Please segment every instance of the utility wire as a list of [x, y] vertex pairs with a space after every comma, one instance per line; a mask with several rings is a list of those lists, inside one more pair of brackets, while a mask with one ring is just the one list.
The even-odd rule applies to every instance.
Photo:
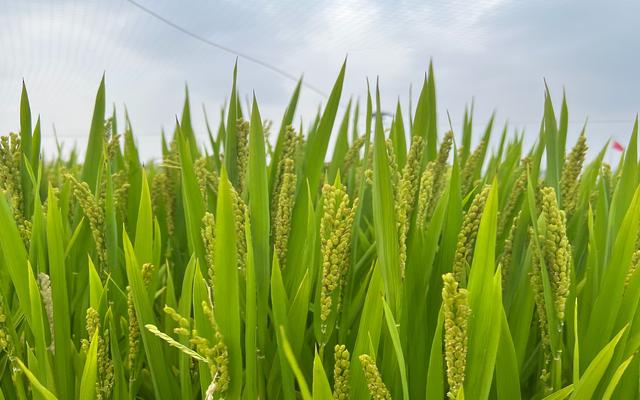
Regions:
[[[213, 41], [197, 34], [173, 22], [159, 14], [137, 2], [133, 0], [126, 0], [131, 4], [147, 14], [190, 37], [201, 42], [209, 46], [234, 55], [238, 57], [254, 63], [263, 67], [287, 79], [297, 83], [299, 78], [280, 68], [274, 65], [262, 60], [248, 54], [237, 51], [231, 48]], [[302, 81], [301, 85], [307, 88], [323, 97], [327, 98], [328, 96], [325, 92], [315, 86]]]

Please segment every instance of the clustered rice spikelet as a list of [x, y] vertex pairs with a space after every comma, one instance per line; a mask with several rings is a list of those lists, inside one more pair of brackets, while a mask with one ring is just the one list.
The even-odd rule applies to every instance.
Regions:
[[506, 204], [499, 214], [499, 222], [497, 230], [497, 237], [500, 238], [511, 222], [512, 219], [520, 204], [521, 198], [525, 191], [527, 185], [529, 160], [527, 157], [523, 162], [520, 172], [510, 191]]
[[632, 259], [629, 268], [628, 272], [625, 278], [625, 287], [629, 285], [630, 280], [635, 272], [640, 266], [640, 230], [636, 238], [635, 250], [632, 256]]
[[163, 165], [161, 174], [164, 175], [158, 184], [160, 196], [157, 197], [163, 204], [164, 211], [168, 234], [172, 237], [175, 231], [176, 218], [176, 210], [178, 195], [180, 188], [181, 181], [180, 164], [180, 160], [177, 139], [175, 135], [171, 142], [169, 151], [163, 155]]
[[610, 163], [603, 162], [601, 169], [601, 179], [603, 179], [605, 183], [609, 197], [610, 198], [612, 197], [614, 189], [614, 177]]
[[323, 214], [320, 225], [322, 264], [321, 312], [322, 330], [326, 331], [326, 322], [329, 316], [334, 309], [334, 298], [340, 303], [342, 290], [348, 270], [351, 241], [351, 234], [353, 221], [358, 204], [357, 197], [349, 207], [349, 197], [344, 186], [338, 182], [333, 186], [326, 183], [323, 187]]
[[247, 172], [249, 155], [249, 147], [248, 142], [250, 127], [249, 122], [242, 119], [238, 119], [236, 127], [237, 139], [237, 160], [238, 182], [237, 190], [239, 194], [243, 195], [245, 187], [245, 181]]
[[229, 359], [228, 349], [213, 317], [213, 311], [207, 302], [203, 302], [201, 305], [204, 312], [215, 331], [215, 337], [216, 343], [212, 345], [209, 340], [199, 335], [196, 329], [189, 330], [190, 326], [188, 319], [181, 315], [174, 309], [168, 306], [164, 308], [165, 313], [177, 323], [178, 327], [174, 328], [174, 332], [179, 335], [188, 338], [190, 344], [196, 348], [197, 353], [206, 358], [213, 381], [209, 387], [212, 392], [218, 395], [223, 395], [229, 387], [230, 382]]
[[182, 336], [186, 336], [190, 335], [190, 324], [189, 320], [181, 315], [173, 308], [165, 304], [164, 310], [165, 314], [171, 318], [178, 326], [174, 329], [174, 333]]
[[246, 205], [238, 193], [232, 187], [231, 190], [232, 199], [234, 206], [234, 210], [236, 234], [237, 256], [237, 260], [238, 266], [241, 272], [244, 273], [246, 264], [246, 257], [247, 249], [245, 229], [245, 217]]
[[532, 262], [531, 270], [529, 274], [530, 282], [534, 295], [536, 310], [541, 338], [541, 343], [544, 362], [540, 377], [541, 381], [545, 384], [546, 390], [548, 390], [548, 384], [550, 376], [549, 371], [549, 364], [551, 359], [551, 355], [549, 331], [549, 325], [545, 308], [544, 291], [541, 272], [542, 264], [541, 266], [542, 255], [539, 247], [534, 244], [534, 237], [535, 233], [533, 228], [529, 228], [530, 238], [531, 238]]
[[[127, 366], [131, 371], [135, 367], [135, 363], [139, 354], [140, 334], [137, 316], [134, 303], [132, 290], [130, 286], [127, 286], [127, 303], [128, 325], [128, 337], [127, 335], [128, 345]], [[147, 287], [150, 285], [155, 267], [149, 263], [145, 263], [142, 268], [143, 283]], [[133, 380], [133, 375], [130, 376]]]
[[[366, 146], [363, 161], [357, 168], [356, 171], [356, 187], [360, 187], [363, 183], [367, 185], [373, 185], [373, 151], [367, 151]], [[369, 150], [372, 145], [369, 141]]]
[[275, 221], [277, 213], [278, 199], [284, 177], [286, 164], [288, 159], [293, 160], [295, 166], [295, 159], [297, 143], [296, 131], [289, 125], [285, 128], [280, 159], [276, 167], [276, 174], [271, 194], [272, 198], [271, 205], [271, 218], [272, 226], [275, 226]]
[[448, 168], [447, 162], [449, 157], [453, 142], [453, 131], [448, 131], [443, 138], [440, 147], [437, 157], [433, 165], [433, 170], [431, 174], [433, 175], [433, 183], [431, 189], [432, 193], [429, 197], [431, 200], [428, 206], [427, 218], [430, 218], [444, 189], [447, 178], [446, 172]]
[[207, 170], [207, 158], [203, 156], [195, 160], [193, 167], [201, 194], [205, 204], [207, 203], [207, 180], [208, 182], [207, 175], [208, 171]]
[[[166, 167], [164, 167], [162, 172], [159, 172], [153, 176], [151, 193], [153, 210], [156, 215], [160, 215], [161, 210], [165, 221], [167, 236], [170, 238], [174, 237], [175, 230], [174, 209], [176, 202], [176, 196], [175, 189], [177, 180], [173, 171]], [[172, 241], [168, 241], [165, 253], [165, 258], [170, 258], [172, 253]]]
[[435, 166], [435, 161], [430, 161], [422, 173], [420, 180], [420, 185], [418, 197], [418, 206], [416, 218], [416, 222], [419, 229], [423, 229], [426, 225], [427, 214], [431, 207], [431, 203], [435, 201], [432, 197], [435, 178], [434, 174]]
[[47, 319], [49, 327], [51, 338], [50, 351], [55, 352], [53, 310], [52, 292], [50, 280], [50, 276], [42, 272], [38, 274], [38, 280], [40, 291], [41, 296]]
[[406, 242], [411, 220], [411, 216], [415, 205], [416, 193], [418, 188], [420, 176], [420, 160], [422, 155], [423, 143], [421, 136], [414, 136], [410, 148], [400, 181], [396, 206], [396, 216], [399, 240], [399, 249], [401, 276], [404, 278], [407, 246]]
[[216, 193], [219, 182], [219, 175], [214, 171], [210, 165], [210, 157], [202, 156], [195, 161], [194, 165], [194, 169], [204, 203], [207, 204], [209, 200], [209, 190]]
[[139, 353], [140, 335], [139, 327], [133, 299], [133, 294], [129, 285], [127, 288], [127, 301], [128, 323], [128, 334], [127, 336], [128, 344], [127, 366], [131, 372], [135, 366], [136, 359]]
[[393, 142], [388, 138], [385, 142], [387, 152], [387, 156], [388, 164], [392, 186], [394, 190], [396, 203], [397, 205], [398, 197], [398, 191], [397, 189], [399, 181], [401, 177], [394, 148]]
[[462, 227], [458, 235], [455, 255], [453, 268], [453, 272], [455, 280], [465, 286], [467, 281], [467, 270], [470, 266], [472, 262], [476, 239], [482, 215], [491, 186], [487, 186], [475, 196], [464, 218]]
[[205, 353], [210, 360], [211, 373], [216, 383], [216, 389], [221, 393], [225, 392], [228, 388], [230, 382], [229, 359], [228, 349], [224, 341], [224, 339], [214, 319], [213, 311], [209, 305], [203, 301], [202, 304], [204, 314], [207, 316], [212, 326], [215, 330], [216, 343]]
[[350, 355], [345, 345], [336, 345], [334, 351], [334, 383], [333, 398], [336, 400], [346, 400], [349, 398], [350, 382]]
[[12, 133], [8, 136], [2, 136], [0, 139], [0, 192], [5, 192], [8, 197], [15, 221], [24, 244], [28, 247], [31, 234], [31, 223], [23, 213], [23, 192], [21, 179], [21, 170], [22, 156], [21, 139], [17, 134]]
[[466, 289], [458, 289], [458, 283], [450, 272], [443, 276], [443, 287], [442, 291], [444, 322], [445, 357], [447, 366], [447, 378], [449, 389], [447, 396], [451, 399], [456, 399], [459, 391], [463, 386], [465, 375], [468, 336], [467, 333], [470, 310], [468, 303], [468, 294]]
[[214, 216], [211, 212], [206, 212], [202, 222], [201, 234], [205, 250], [205, 257], [207, 262], [209, 282], [211, 287], [213, 287], [215, 272], [214, 262], [215, 258], [215, 223]]
[[473, 187], [475, 183], [475, 175], [479, 168], [481, 168], [482, 157], [486, 150], [488, 144], [486, 140], [482, 139], [478, 146], [474, 151], [469, 157], [463, 167], [461, 174], [462, 190], [462, 194], [465, 195], [470, 192]]
[[113, 197], [115, 207], [117, 215], [119, 220], [126, 223], [127, 219], [127, 207], [128, 197], [130, 185], [127, 181], [128, 177], [126, 171], [124, 169], [117, 172], [112, 175], [112, 180], [114, 188]]
[[156, 268], [154, 264], [148, 263], [144, 263], [141, 268], [141, 272], [142, 278], [144, 284], [147, 288], [151, 285]]
[[110, 160], [114, 160], [116, 156], [120, 151], [120, 135], [115, 132], [112, 132], [112, 121], [110, 118], [107, 122], [105, 129], [105, 138], [107, 141], [107, 158]]
[[[571, 250], [566, 234], [565, 219], [564, 214], [558, 207], [555, 190], [545, 186], [541, 191], [541, 215], [539, 221], [538, 237], [536, 242], [534, 229], [530, 228], [532, 252], [532, 268], [530, 274], [530, 280], [534, 295], [539, 323], [544, 357], [544, 366], [541, 373], [541, 379], [543, 383], [548, 384], [549, 378], [548, 366], [552, 358], [550, 343], [550, 329], [559, 329], [564, 322], [566, 301], [568, 296], [570, 283]], [[546, 268], [549, 278], [554, 311], [560, 327], [551, 327], [546, 314], [542, 268]]]
[[564, 212], [559, 209], [553, 188], [548, 187], [542, 189], [542, 215], [544, 218], [544, 229], [541, 229], [539, 241], [543, 248], [545, 263], [549, 271], [551, 285], [554, 296], [554, 305], [557, 317], [560, 321], [564, 320], [565, 306], [569, 291], [570, 279], [571, 250], [566, 232]]
[[270, 159], [273, 155], [273, 147], [270, 140], [271, 133], [273, 126], [273, 121], [269, 120], [264, 120], [262, 129], [263, 129], [264, 142], [266, 147], [266, 154]]
[[634, 252], [629, 268], [629, 269], [625, 278], [625, 288], [629, 283], [633, 275], [640, 265], [640, 249]]
[[9, 329], [9, 323], [4, 296], [0, 295], [0, 351], [5, 352], [10, 356], [12, 356], [14, 352], [13, 343], [13, 339]]
[[506, 286], [507, 280], [511, 271], [511, 267], [513, 254], [513, 243], [521, 215], [521, 210], [516, 216], [513, 221], [508, 236], [505, 240], [502, 253], [500, 259], [501, 270], [502, 276], [502, 288], [504, 289]]
[[366, 141], [366, 136], [361, 136], [356, 139], [348, 150], [345, 155], [342, 169], [345, 174], [358, 159], [359, 152], [362, 147]]
[[296, 187], [296, 177], [293, 160], [289, 158], [284, 160], [284, 172], [282, 176], [282, 180], [277, 197], [274, 233], [274, 244], [280, 267], [284, 268], [286, 265], [289, 235], [291, 227], [291, 220], [295, 198], [294, 198]]
[[90, 345], [90, 341], [97, 332], [97, 364], [96, 395], [96, 399], [109, 399], [115, 379], [113, 363], [109, 356], [109, 334], [108, 330], [101, 332], [100, 314], [94, 308], [88, 307], [86, 314], [86, 327], [89, 339], [83, 339], [82, 344], [83, 351], [87, 352]]
[[100, 206], [99, 200], [92, 193], [87, 183], [78, 181], [73, 175], [67, 173], [66, 178], [71, 184], [73, 188], [73, 192], [84, 214], [88, 219], [98, 258], [100, 270], [105, 271], [107, 264], [107, 256], [106, 243], [104, 229], [105, 218], [104, 213], [104, 208]]
[[374, 360], [368, 354], [361, 354], [359, 358], [366, 379], [369, 392], [373, 400], [392, 400], [391, 395], [384, 383]]
[[453, 142], [453, 131], [448, 131], [443, 138], [436, 159], [427, 163], [426, 167], [423, 171], [420, 180], [418, 198], [417, 225], [420, 229], [424, 229], [426, 223], [432, 215], [445, 187], [448, 176], [447, 177], [448, 166], [447, 162]]
[[588, 148], [586, 142], [586, 138], [584, 134], [581, 134], [567, 158], [563, 169], [560, 183], [562, 203], [563, 210], [567, 213], [571, 213], [576, 206], [579, 178]]

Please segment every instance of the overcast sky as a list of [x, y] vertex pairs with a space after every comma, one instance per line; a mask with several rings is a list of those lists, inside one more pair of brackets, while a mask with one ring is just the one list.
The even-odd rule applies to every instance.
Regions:
[[[626, 142], [640, 106], [640, 36], [638, 32], [639, 1], [511, 1], [507, 0], [435, 1], [210, 1], [135, 0], [156, 13], [198, 35], [278, 67], [329, 93], [343, 59], [349, 55], [343, 100], [365, 98], [366, 78], [380, 77], [383, 108], [392, 110], [398, 97], [407, 106], [411, 84], [416, 97], [430, 58], [434, 61], [441, 127], [447, 127], [447, 109], [458, 129], [465, 105], [475, 98], [476, 120], [481, 126], [495, 108], [500, 126], [508, 119], [513, 128], [526, 129], [531, 139], [537, 134], [543, 103], [544, 77], [558, 103], [565, 88], [570, 112], [570, 138], [574, 138], [588, 116], [590, 121], [587, 130], [593, 148], [612, 138]], [[52, 152], [54, 123], [60, 140], [84, 146], [88, 132], [95, 94], [102, 72], [106, 72], [108, 104], [115, 104], [120, 113], [126, 105], [145, 159], [159, 154], [159, 133], [163, 127], [170, 129], [184, 99], [184, 84], [189, 86], [196, 128], [203, 135], [201, 104], [217, 123], [218, 110], [229, 93], [235, 56], [202, 43], [147, 14], [127, 0], [21, 1], [0, 0], [0, 133], [18, 130], [20, 83], [25, 78], [34, 115], [42, 115], [45, 151]], [[239, 88], [243, 94], [256, 93], [264, 117], [278, 121], [296, 83], [241, 57], [239, 61]], [[299, 117], [310, 119], [325, 98], [311, 90], [303, 89]]]

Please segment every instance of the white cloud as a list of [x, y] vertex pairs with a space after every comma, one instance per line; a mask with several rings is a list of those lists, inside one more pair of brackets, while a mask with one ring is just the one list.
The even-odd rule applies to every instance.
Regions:
[[[184, 3], [145, 0], [142, 4], [202, 36], [265, 60], [296, 75], [304, 73], [306, 81], [329, 92], [344, 56], [349, 55], [344, 95], [364, 98], [365, 79], [380, 76], [384, 108], [392, 108], [398, 96], [406, 104], [410, 83], [416, 96], [430, 58], [434, 57], [441, 120], [449, 109], [456, 124], [460, 120], [465, 103], [476, 97], [477, 121], [484, 121], [493, 109], [535, 133], [542, 108], [542, 77], [547, 77], [555, 94], [561, 94], [561, 85], [567, 86], [573, 134], [588, 113], [592, 120], [629, 120], [629, 123], [593, 123], [589, 129], [596, 141], [604, 141], [612, 134], [624, 140], [637, 108], [636, 95], [640, 88], [635, 69], [640, 47], [633, 18], [640, 6], [591, 4], [580, 8], [576, 0], [560, 3], [545, 1], [524, 3], [505, 0], [453, 1], [375, 1], [353, 0], [320, 2], [298, 1], [272, 2], [263, 0], [210, 2], [202, 0]], [[231, 71], [235, 56], [213, 49], [154, 19], [124, 0], [104, 2], [52, 1], [21, 1], [0, 15], [0, 133], [18, 129], [18, 106], [21, 78], [26, 78], [34, 114], [42, 113], [46, 146], [51, 145], [52, 122], [64, 138], [87, 136], [98, 79], [106, 70], [108, 101], [121, 107], [126, 102], [137, 134], [145, 144], [143, 158], [158, 152], [160, 127], [171, 129], [175, 114], [180, 112], [185, 81], [189, 83], [196, 129], [204, 134], [200, 106], [204, 102], [213, 120], [229, 92]], [[244, 94], [255, 90], [264, 116], [278, 121], [295, 84], [242, 58], [239, 62], [239, 87]], [[304, 88], [299, 111], [309, 120], [323, 98]]]

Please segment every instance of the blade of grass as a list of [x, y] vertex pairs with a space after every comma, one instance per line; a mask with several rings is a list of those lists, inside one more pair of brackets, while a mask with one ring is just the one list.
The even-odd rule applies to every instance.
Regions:
[[226, 168], [223, 168], [220, 178], [217, 209], [215, 245], [215, 260], [216, 272], [214, 278], [215, 300], [214, 306], [218, 325], [228, 347], [230, 370], [230, 386], [226, 393], [229, 398], [236, 398], [240, 396], [242, 385], [242, 365], [241, 332], [237, 253], [237, 245], [234, 204], [232, 202], [231, 185], [227, 176]]
[[82, 400], [92, 400], [96, 398], [97, 363], [97, 351], [99, 336], [99, 331], [96, 330], [92, 338], [88, 353], [87, 354], [80, 384], [79, 399]]

